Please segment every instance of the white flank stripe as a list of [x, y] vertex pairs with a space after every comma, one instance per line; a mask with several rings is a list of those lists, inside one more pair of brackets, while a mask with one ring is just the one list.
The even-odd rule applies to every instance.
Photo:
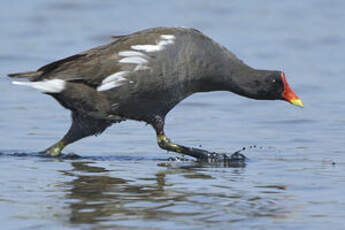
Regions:
[[103, 80], [101, 85], [98, 88], [97, 86], [97, 91], [105, 91], [113, 88], [118, 87], [124, 84], [129, 80], [123, 77], [129, 73], [129, 71], [119, 71], [121, 72], [117, 72], [107, 77]]
[[160, 50], [162, 48], [156, 45], [134, 45], [130, 47], [135, 50], [141, 50], [147, 52], [155, 52]]
[[124, 79], [119, 79], [119, 80], [106, 83], [101, 85], [102, 86], [97, 87], [97, 91], [105, 91], [113, 88], [118, 87], [124, 84], [127, 80], [128, 79], [122, 78]]
[[163, 40], [159, 42], [158, 45], [158, 46], [162, 47], [163, 50], [164, 46], [169, 45], [167, 44], [171, 44], [174, 42], [171, 40]]
[[173, 35], [166, 34], [159, 36], [163, 39], [170, 40], [174, 40], [175, 38], [175, 36]]
[[156, 52], [161, 50], [165, 48], [163, 47], [169, 44], [173, 44], [175, 39], [175, 36], [173, 35], [165, 34], [160, 36], [161, 40], [155, 45], [135, 45], [131, 46], [132, 49], [137, 50], [148, 52]]
[[136, 71], [143, 70], [147, 70], [152, 69], [150, 67], [143, 65], [137, 65], [135, 69], [133, 70]]
[[122, 51], [117, 54], [120, 56], [126, 57], [133, 56], [146, 57], [148, 56], [143, 53], [135, 51], [131, 51], [129, 50], [127, 51]]
[[143, 64], [144, 64], [148, 62], [147, 60], [141, 57], [135, 56], [129, 56], [131, 57], [126, 57], [120, 60], [119, 62], [122, 63], [140, 64], [138, 65]]
[[60, 79], [52, 79], [50, 80], [46, 80], [34, 82], [24, 82], [14, 81], [11, 83], [18, 85], [23, 85], [30, 86], [44, 93], [58, 93], [62, 92], [65, 88], [65, 81]]
[[103, 84], [108, 83], [112, 81], [115, 81], [120, 78], [120, 79], [124, 79], [123, 77], [129, 73], [131, 72], [127, 71], [119, 71], [121, 72], [117, 72], [111, 75], [110, 75], [103, 80], [102, 82]]

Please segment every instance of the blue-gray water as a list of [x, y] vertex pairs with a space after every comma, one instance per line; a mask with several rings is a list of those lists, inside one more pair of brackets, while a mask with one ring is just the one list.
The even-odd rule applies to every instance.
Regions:
[[[2, 0], [0, 6], [0, 215], [1, 229], [199, 229], [345, 229], [345, 131], [344, 75], [345, 71], [345, 2], [340, 0], [328, 1], [273, 1], [209, 1], [205, 0], [177, 1], [124, 1], [106, 0], [100, 1], [34, 0], [30, 1]], [[132, 121], [113, 126], [100, 136], [87, 138], [66, 148], [65, 153], [74, 152], [83, 157], [75, 160], [40, 158], [36, 153], [58, 140], [69, 127], [69, 113], [58, 105], [53, 99], [30, 88], [12, 85], [5, 75], [12, 72], [33, 70], [47, 63], [111, 41], [110, 35], [124, 34], [155, 26], [185, 26], [199, 29], [229, 49], [251, 66], [264, 69], [283, 69], [292, 88], [305, 104], [305, 108], [301, 109], [280, 101], [255, 101], [224, 92], [193, 95], [175, 108], [167, 117], [167, 134], [178, 143], [223, 152], [233, 152], [243, 147], [256, 146], [243, 152], [250, 160], [244, 168], [209, 167], [192, 162], [167, 162], [168, 157], [176, 155], [166, 153], [157, 147], [153, 130], [144, 124]]]

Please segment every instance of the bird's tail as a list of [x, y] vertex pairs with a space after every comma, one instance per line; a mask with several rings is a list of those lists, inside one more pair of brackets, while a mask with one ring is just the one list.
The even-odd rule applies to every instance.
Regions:
[[35, 71], [31, 72], [26, 72], [18, 73], [8, 74], [9, 77], [14, 78], [25, 78], [31, 81], [31, 82], [15, 81], [11, 82], [16, 85], [23, 85], [32, 87], [44, 93], [58, 93], [62, 92], [65, 88], [65, 81], [60, 79], [45, 79], [41, 80], [40, 78], [42, 74], [42, 71]]
[[31, 72], [26, 72], [16, 73], [8, 74], [8, 77], [15, 78], [28, 78], [29, 80], [33, 80], [39, 78], [42, 74], [42, 72], [40, 71], [29, 71]]

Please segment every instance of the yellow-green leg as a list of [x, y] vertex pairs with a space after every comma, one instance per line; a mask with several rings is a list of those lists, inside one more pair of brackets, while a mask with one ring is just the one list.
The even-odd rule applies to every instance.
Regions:
[[208, 162], [210, 163], [214, 162], [216, 163], [223, 162], [225, 166], [236, 167], [243, 167], [245, 164], [246, 157], [242, 154], [240, 152], [236, 152], [229, 156], [226, 154], [222, 153], [210, 152], [202, 149], [184, 146], [173, 143], [173, 142], [163, 134], [165, 133], [161, 131], [161, 132], [157, 134], [157, 142], [160, 147], [161, 148], [166, 150], [194, 157], [200, 161], [204, 162]]
[[107, 127], [112, 124], [108, 122], [103, 120], [98, 120], [76, 112], [72, 112], [72, 122], [71, 126], [67, 132], [61, 140], [47, 149], [41, 152], [41, 153], [52, 157], [56, 157], [61, 155], [61, 151], [68, 145], [81, 139], [88, 136], [97, 134], [103, 132]]
[[163, 132], [160, 132], [157, 136], [157, 142], [160, 147], [160, 148], [165, 149], [165, 150], [174, 152], [191, 156], [197, 158], [198, 160], [210, 162], [215, 161], [221, 161], [226, 160], [231, 158], [226, 155], [227, 154], [221, 154], [213, 152], [210, 152], [202, 149], [190, 147], [185, 147], [187, 146], [180, 145], [173, 143], [170, 139], [165, 136]]
[[171, 142], [172, 141], [163, 134], [159, 134], [161, 135], [157, 135], [157, 142], [159, 146], [163, 149], [174, 152], [181, 153], [182, 153], [182, 150], [180, 146]]
[[226, 154], [222, 153], [210, 152], [202, 149], [184, 146], [173, 143], [169, 138], [165, 136], [163, 126], [164, 128], [164, 121], [161, 117], [156, 117], [152, 125], [156, 131], [157, 137], [157, 142], [160, 148], [164, 149], [168, 151], [174, 152], [190, 156], [195, 158], [201, 161], [208, 162], [226, 162], [227, 165], [231, 165], [232, 163], [243, 162], [245, 161], [246, 157], [240, 153], [236, 152], [230, 156]]
[[52, 157], [56, 157], [61, 155], [61, 152], [64, 147], [66, 147], [66, 143], [64, 141], [60, 141], [58, 142], [47, 149], [41, 152], [41, 153]]

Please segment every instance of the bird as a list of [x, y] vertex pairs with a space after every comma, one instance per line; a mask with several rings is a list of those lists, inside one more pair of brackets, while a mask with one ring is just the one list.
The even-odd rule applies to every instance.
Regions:
[[[155, 131], [158, 145], [161, 149], [193, 157], [201, 161], [213, 159], [233, 159], [225, 154], [217, 153], [198, 148], [184, 146], [173, 142], [164, 134], [165, 116], [180, 102], [194, 93], [216, 91], [228, 91], [249, 98], [260, 100], [282, 100], [303, 108], [303, 103], [289, 87], [284, 71], [255, 69], [247, 65], [230, 51], [195, 28], [173, 27], [158, 27], [143, 30], [126, 35], [118, 36], [111, 43], [94, 48], [48, 64], [35, 71], [7, 74], [14, 79], [13, 84], [29, 86], [53, 97], [64, 107], [71, 111], [71, 125], [66, 134], [57, 142], [42, 152], [48, 156], [55, 157], [61, 156], [61, 151], [68, 145], [88, 136], [101, 134], [105, 129], [114, 124], [128, 120], [142, 121], [152, 126]], [[30, 81], [21, 81], [21, 77]]]

